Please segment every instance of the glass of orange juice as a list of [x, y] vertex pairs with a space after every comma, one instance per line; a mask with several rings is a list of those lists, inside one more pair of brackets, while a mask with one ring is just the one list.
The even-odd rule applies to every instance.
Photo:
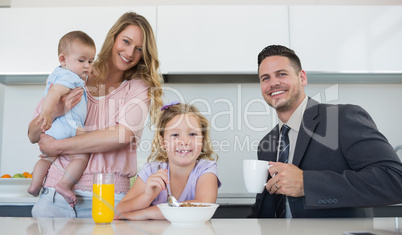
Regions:
[[93, 219], [96, 224], [108, 224], [112, 222], [114, 217], [114, 201], [115, 203], [114, 196], [114, 174], [106, 173], [98, 173], [93, 175], [93, 192], [92, 211], [92, 215]]

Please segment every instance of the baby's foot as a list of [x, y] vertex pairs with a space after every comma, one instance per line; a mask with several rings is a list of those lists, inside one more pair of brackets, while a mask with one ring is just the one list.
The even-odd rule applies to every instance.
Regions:
[[41, 188], [41, 186], [37, 187], [39, 186], [29, 185], [31, 186], [27, 189], [28, 193], [35, 197], [37, 197], [39, 195]]
[[76, 203], [76, 196], [72, 190], [68, 187], [65, 186], [60, 183], [55, 186], [55, 188], [56, 192], [60, 194], [64, 197], [68, 204], [70, 204], [71, 207], [74, 207]]

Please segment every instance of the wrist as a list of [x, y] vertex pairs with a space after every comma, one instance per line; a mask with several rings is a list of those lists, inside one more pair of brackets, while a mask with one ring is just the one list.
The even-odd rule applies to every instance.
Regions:
[[65, 152], [63, 148], [64, 145], [63, 145], [65, 141], [65, 139], [55, 140], [57, 139], [55, 139], [52, 144], [53, 148], [54, 148], [53, 151], [56, 155], [56, 156], [60, 155], [65, 154]]
[[62, 116], [55, 113], [52, 113], [51, 117], [52, 121], [53, 122], [57, 117]]

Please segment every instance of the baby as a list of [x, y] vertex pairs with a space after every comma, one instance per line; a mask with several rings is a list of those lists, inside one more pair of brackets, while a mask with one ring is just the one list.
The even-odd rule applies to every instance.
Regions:
[[[87, 98], [84, 86], [87, 78], [91, 72], [96, 51], [95, 43], [92, 38], [85, 33], [80, 31], [72, 31], [63, 36], [59, 41], [58, 52], [60, 65], [48, 76], [46, 89], [41, 111], [36, 123], [41, 125], [42, 131], [56, 139], [64, 139], [85, 133], [84, 124], [87, 113]], [[76, 203], [76, 197], [72, 189], [73, 185], [78, 181], [86, 167], [89, 159], [89, 154], [81, 154], [77, 155], [69, 155], [70, 162], [66, 169], [65, 173], [58, 184], [55, 187], [56, 192], [62, 195], [73, 208]], [[76, 87], [81, 87], [84, 91], [81, 101], [69, 111], [65, 115], [52, 119], [52, 113], [53, 107], [57, 104], [61, 97]], [[50, 166], [56, 157], [41, 155], [41, 159], [36, 164], [33, 171], [33, 178], [30, 186], [27, 191], [34, 196], [38, 196], [44, 179]]]

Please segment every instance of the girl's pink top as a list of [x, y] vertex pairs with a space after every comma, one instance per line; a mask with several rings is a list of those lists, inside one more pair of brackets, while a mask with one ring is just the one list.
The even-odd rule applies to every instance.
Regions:
[[[123, 125], [129, 129], [134, 133], [135, 139], [130, 145], [116, 150], [100, 153], [92, 153], [87, 166], [81, 178], [72, 189], [79, 189], [87, 191], [92, 191], [93, 174], [102, 172], [115, 174], [115, 193], [126, 193], [129, 189], [130, 184], [129, 178], [135, 175], [137, 170], [137, 160], [136, 149], [141, 137], [149, 110], [150, 100], [148, 96], [148, 87], [142, 80], [132, 79], [123, 83], [116, 89], [104, 97], [99, 99], [93, 97], [89, 92], [90, 88], [86, 87], [88, 94], [88, 111], [85, 123], [85, 130], [90, 131], [99, 130], [119, 124]], [[60, 181], [69, 162], [68, 158], [61, 155], [51, 166], [48, 173], [43, 187], [53, 187]], [[42, 102], [40, 102], [35, 111], [33, 118], [39, 115]], [[123, 141], [126, 137], [120, 136]]]

